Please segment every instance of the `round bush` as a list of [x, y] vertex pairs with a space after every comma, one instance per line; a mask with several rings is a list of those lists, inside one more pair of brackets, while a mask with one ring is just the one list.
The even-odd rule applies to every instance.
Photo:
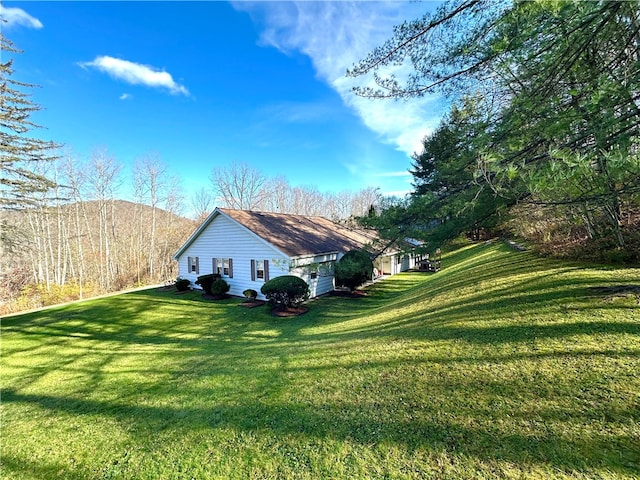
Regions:
[[343, 286], [348, 288], [352, 291], [364, 283], [372, 278], [373, 266], [369, 253], [363, 250], [353, 250], [348, 252], [336, 263], [335, 270], [335, 280], [337, 286]]
[[243, 295], [250, 300], [254, 300], [257, 296], [257, 291], [253, 289], [247, 289], [243, 291]]
[[296, 276], [288, 275], [273, 278], [267, 282], [261, 287], [261, 291], [266, 297], [269, 302], [273, 305], [284, 307], [295, 307], [309, 298], [310, 292], [308, 284], [302, 279]]
[[191, 284], [190, 280], [181, 278], [178, 278], [175, 283], [175, 288], [176, 286], [177, 291], [188, 291], [190, 288], [190, 284]]
[[212, 282], [211, 287], [211, 295], [216, 296], [224, 296], [230, 290], [230, 286], [225, 280], [221, 279], [217, 279]]

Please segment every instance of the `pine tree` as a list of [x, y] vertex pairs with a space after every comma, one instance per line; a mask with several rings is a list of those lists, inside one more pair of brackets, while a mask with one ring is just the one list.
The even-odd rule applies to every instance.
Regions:
[[[51, 141], [42, 140], [28, 135], [32, 129], [41, 128], [30, 120], [30, 116], [42, 108], [31, 101], [30, 95], [23, 90], [33, 88], [37, 86], [12, 79], [14, 73], [13, 58], [5, 62], [0, 60], [0, 167], [2, 173], [0, 177], [0, 210], [19, 209], [36, 203], [35, 194], [41, 195], [54, 187], [55, 183], [37, 171], [39, 163], [57, 160], [56, 150], [59, 146]], [[8, 53], [22, 53], [0, 32], [0, 50], [4, 56]]]
[[58, 158], [55, 153], [58, 145], [53, 142], [34, 138], [28, 135], [31, 130], [40, 127], [30, 120], [30, 115], [42, 108], [33, 103], [25, 90], [36, 86], [13, 79], [13, 59], [4, 60], [8, 53], [22, 53], [0, 31], [0, 216], [0, 256], [3, 260], [0, 264], [0, 275], [8, 269], [5, 263], [11, 257], [7, 254], [23, 247], [28, 239], [18, 226], [8, 218], [8, 212], [22, 210], [42, 205], [42, 199], [47, 197], [48, 193], [57, 185], [42, 173], [41, 166]]
[[[564, 216], [566, 229], [586, 227], [590, 238], [622, 250], [637, 237], [629, 221], [640, 206], [640, 6], [638, 2], [605, 1], [581, 2], [520, 2], [481, 0], [458, 0], [443, 3], [435, 12], [394, 28], [394, 36], [347, 72], [351, 76], [372, 76], [376, 86], [355, 87], [355, 93], [370, 98], [412, 98], [434, 93], [444, 95], [453, 102], [453, 109], [440, 128], [424, 141], [425, 150], [414, 159], [415, 198], [435, 194], [435, 200], [427, 202], [422, 226], [433, 225], [433, 215], [439, 213], [440, 229], [457, 236], [461, 228], [475, 229], [515, 205], [529, 204], [532, 209], [544, 208]], [[477, 109], [487, 117], [482, 122], [461, 122], [459, 116], [469, 99], [474, 99]], [[397, 66], [412, 67], [411, 74], [392, 73]], [[416, 225], [417, 219], [407, 216], [406, 225]], [[456, 219], [460, 228], [448, 228]]]

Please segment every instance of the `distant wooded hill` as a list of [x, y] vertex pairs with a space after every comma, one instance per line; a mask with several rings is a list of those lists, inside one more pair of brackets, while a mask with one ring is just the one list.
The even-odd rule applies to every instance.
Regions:
[[127, 201], [107, 199], [61, 204], [51, 207], [37, 207], [4, 213], [2, 239], [3, 252], [0, 268], [3, 285], [0, 310], [13, 311], [119, 290], [129, 287], [171, 281], [177, 274], [177, 266], [172, 256], [196, 227], [196, 222], [165, 210]]

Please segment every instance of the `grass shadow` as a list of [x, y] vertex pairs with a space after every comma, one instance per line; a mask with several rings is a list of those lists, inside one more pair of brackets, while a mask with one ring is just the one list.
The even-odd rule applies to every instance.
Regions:
[[[506, 467], [520, 475], [597, 477], [607, 472], [631, 478], [638, 470], [640, 332], [637, 311], [627, 305], [604, 303], [588, 292], [591, 286], [636, 281], [638, 272], [595, 268], [545, 260], [495, 245], [468, 247], [445, 255], [443, 270], [435, 274], [407, 273], [373, 284], [362, 299], [327, 297], [310, 303], [308, 314], [286, 320], [269, 315], [268, 307], [237, 308], [240, 298], [208, 303], [197, 292], [178, 296], [150, 289], [2, 320], [2, 407], [8, 420], [7, 463], [10, 472], [32, 471], [52, 479], [54, 467], [71, 479], [114, 469], [116, 477], [161, 478], [163, 468], [201, 464], [202, 444], [219, 459], [229, 455], [247, 477], [267, 470], [266, 455], [285, 463], [291, 454], [307, 458], [301, 472], [311, 478], [330, 444], [344, 455], [363, 455], [368, 465], [339, 464], [345, 476], [372, 477], [394, 462], [390, 476], [400, 477], [410, 464], [424, 472], [444, 457], [460, 478], [481, 478]], [[45, 449], [48, 444], [61, 445], [72, 432], [86, 444], [104, 442], [108, 447], [73, 470]], [[153, 454], [157, 464], [105, 465], [108, 459], [119, 458], [132, 445]], [[60, 447], [63, 458], [80, 455], [73, 447]], [[219, 463], [206, 466], [211, 474]]]

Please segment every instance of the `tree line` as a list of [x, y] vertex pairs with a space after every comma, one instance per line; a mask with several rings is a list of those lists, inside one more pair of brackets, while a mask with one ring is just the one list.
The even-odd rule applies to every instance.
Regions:
[[132, 181], [133, 201], [121, 201], [118, 194], [123, 181], [121, 164], [105, 150], [93, 152], [86, 161], [68, 155], [37, 164], [36, 174], [53, 181], [50, 188], [31, 193], [30, 204], [3, 211], [3, 222], [6, 226], [2, 260], [3, 294], [6, 309], [25, 309], [75, 298], [82, 298], [134, 286], [170, 281], [178, 274], [172, 255], [195, 227], [195, 222], [179, 215], [181, 208], [179, 185], [167, 172], [157, 158], [143, 157], [136, 162]]
[[[385, 231], [387, 236], [412, 236], [436, 244], [465, 232], [508, 231], [529, 239], [538, 245], [565, 243], [578, 246], [572, 254], [630, 262], [640, 260], [640, 142], [640, 7], [638, 2], [610, 1], [576, 2], [498, 2], [486, 0], [467, 0], [445, 3], [433, 13], [395, 27], [394, 36], [351, 69], [348, 75], [373, 77], [376, 86], [356, 88], [356, 94], [372, 98], [408, 98], [430, 94], [445, 95], [452, 107], [437, 129], [423, 141], [423, 150], [413, 157], [414, 192], [409, 199], [388, 204], [380, 216], [364, 219], [367, 223]], [[401, 64], [412, 65], [412, 73], [405, 79], [386, 74], [392, 66]]]
[[236, 162], [213, 168], [210, 178], [212, 188], [208, 191], [200, 191], [196, 196], [196, 202], [192, 207], [202, 215], [210, 210], [209, 206], [213, 203], [229, 208], [294, 214], [312, 216], [322, 216], [338, 221], [365, 215], [371, 207], [380, 203], [382, 196], [378, 188], [370, 187], [358, 191], [346, 190], [338, 192], [322, 192], [313, 186], [291, 186], [286, 178], [282, 176], [270, 177], [246, 163]]

